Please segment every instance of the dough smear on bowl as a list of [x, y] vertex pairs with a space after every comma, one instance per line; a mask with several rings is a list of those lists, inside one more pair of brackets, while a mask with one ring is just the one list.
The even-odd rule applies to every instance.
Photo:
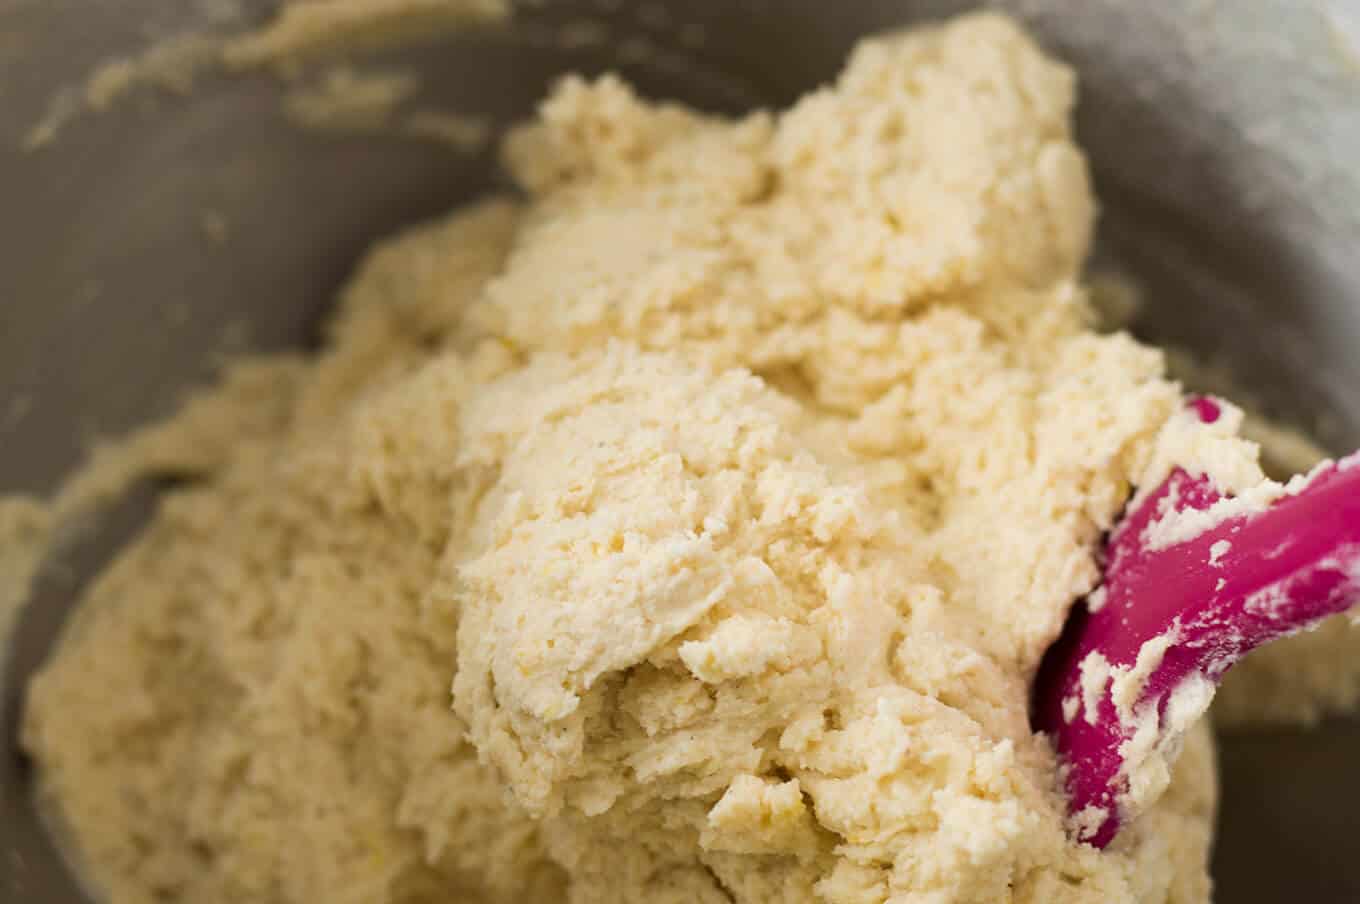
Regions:
[[1028, 727], [1029, 682], [1071, 605], [1099, 581], [1096, 548], [1132, 492], [1180, 463], [1236, 488], [1260, 481], [1256, 446], [1236, 437], [1237, 411], [1187, 442], [1179, 385], [1165, 378], [1163, 356], [1122, 334], [1099, 335], [1080, 277], [1095, 214], [1084, 161], [1069, 132], [1075, 80], [1005, 17], [983, 15], [860, 43], [839, 79], [783, 112], [729, 120], [641, 100], [619, 79], [566, 79], [504, 150], [527, 201], [489, 200], [379, 245], [349, 284], [321, 355], [249, 361], [176, 418], [131, 440], [146, 469], [198, 476], [165, 497], [151, 526], [93, 584], [59, 651], [32, 684], [23, 735], [88, 876], [116, 902], [706, 902], [1192, 904], [1205, 901], [1215, 782], [1207, 730], [1194, 732], [1165, 795], [1105, 853], [1070, 841], [1052, 748]]

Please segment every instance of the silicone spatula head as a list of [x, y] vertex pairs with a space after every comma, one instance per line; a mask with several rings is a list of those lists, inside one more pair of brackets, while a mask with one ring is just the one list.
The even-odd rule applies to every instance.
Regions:
[[[1225, 497], [1208, 478], [1178, 469], [1126, 513], [1106, 544], [1103, 585], [1072, 612], [1063, 634], [1046, 655], [1035, 681], [1035, 728], [1050, 735], [1059, 754], [1073, 832], [1079, 840], [1104, 848], [1124, 825], [1161, 792], [1185, 731], [1202, 715], [1224, 673], [1251, 650], [1267, 642], [1305, 629], [1360, 600], [1360, 457], [1360, 453], [1321, 467], [1259, 500]], [[1206, 423], [1218, 419], [1220, 407], [1211, 399], [1195, 399], [1190, 407]]]

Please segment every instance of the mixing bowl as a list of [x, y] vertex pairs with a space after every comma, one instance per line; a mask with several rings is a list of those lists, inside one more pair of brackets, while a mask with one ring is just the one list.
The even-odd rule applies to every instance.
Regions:
[[[280, 82], [270, 74], [204, 75], [187, 99], [156, 89], [134, 90], [108, 111], [74, 116], [51, 147], [21, 152], [24, 135], [97, 65], [188, 31], [247, 28], [269, 18], [272, 2], [0, 0], [0, 492], [50, 492], [98, 436], [118, 433], [167, 411], [186, 388], [207, 379], [224, 353], [312, 344], [333, 292], [368, 243], [403, 224], [435, 214], [498, 184], [493, 153], [455, 154], [438, 144], [375, 134], [325, 135], [297, 130], [279, 114]], [[1360, 445], [1360, 170], [1360, 39], [1360, 2], [1271, 0], [1133, 4], [1116, 0], [1019, 0], [1000, 4], [1028, 19], [1048, 47], [1077, 66], [1083, 79], [1078, 131], [1092, 159], [1104, 208], [1096, 266], [1132, 275], [1145, 292], [1134, 330], [1148, 340], [1182, 346], [1222, 363], [1276, 415], [1314, 432], [1336, 450]], [[519, 10], [517, 27], [465, 33], [373, 57], [419, 70], [426, 102], [508, 123], [527, 114], [556, 73], [619, 69], [645, 92], [724, 112], [784, 103], [833, 74], [857, 35], [958, 12], [971, 4], [941, 0], [692, 0], [672, 3], [538, 2]], [[1360, 901], [1356, 815], [1360, 810], [1360, 723], [1338, 719], [1313, 732], [1268, 732], [1224, 738], [1221, 748], [1225, 800], [1214, 870], [1221, 902]], [[0, 899], [55, 904], [86, 900], [41, 826], [30, 799], [31, 770], [15, 743], [24, 681], [45, 655], [81, 584], [142, 519], [156, 487], [141, 486], [42, 570], [2, 673], [4, 754], [0, 759]]]

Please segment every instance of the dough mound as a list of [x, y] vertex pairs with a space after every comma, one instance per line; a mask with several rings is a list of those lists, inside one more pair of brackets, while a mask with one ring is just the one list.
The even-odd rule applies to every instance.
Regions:
[[1006, 18], [987, 14], [861, 43], [838, 81], [781, 113], [726, 120], [640, 100], [619, 79], [566, 80], [504, 151], [529, 200], [487, 202], [379, 246], [349, 285], [321, 356], [247, 363], [176, 418], [133, 439], [122, 461], [198, 479], [168, 495], [148, 529], [96, 582], [57, 654], [31, 685], [24, 735], [77, 852], [114, 902], [700, 902], [866, 904], [1203, 904], [1215, 789], [1208, 732], [1192, 733], [1168, 792], [1105, 852], [1069, 841], [1052, 748], [1028, 728], [1029, 683], [1072, 603], [1098, 582], [1097, 546], [1132, 492], [1177, 462], [1243, 485], [1261, 479], [1254, 446], [1237, 438], [1232, 414], [1187, 446], [1161, 355], [1121, 334], [1099, 336], [1079, 275], [1094, 217], [1084, 160], [1069, 134], [1074, 79]]
[[[548, 356], [482, 391], [464, 410], [464, 463], [487, 476], [468, 490], [478, 498], [461, 585], [456, 705], [474, 744], [539, 825], [549, 855], [568, 869], [574, 901], [958, 901], [1171, 900], [1168, 882], [1196, 883], [1159, 865], [1149, 893], [1135, 886], [1138, 851], [1101, 856], [1067, 842], [1051, 751], [1027, 726], [1025, 674], [979, 652], [983, 624], [957, 611], [937, 572], [950, 570], [938, 528], [896, 505], [879, 462], [845, 453], [843, 420], [797, 403], [743, 370], [715, 374], [675, 358], [611, 344], [597, 354]], [[1205, 807], [1203, 790], [1173, 802], [1141, 828], [1144, 846], [1174, 826], [1202, 857], [1203, 827], [1184, 832], [1185, 811]]]

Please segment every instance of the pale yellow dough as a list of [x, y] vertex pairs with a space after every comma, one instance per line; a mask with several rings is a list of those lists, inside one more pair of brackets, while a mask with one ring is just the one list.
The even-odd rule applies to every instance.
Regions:
[[1069, 136], [1074, 79], [1005, 18], [985, 15], [860, 44], [839, 80], [785, 112], [729, 121], [642, 102], [618, 79], [566, 80], [505, 151], [528, 201], [491, 201], [380, 245], [353, 280], [320, 358], [257, 361], [136, 444], [151, 468], [197, 474], [97, 583], [59, 652], [32, 684], [24, 736], [93, 879], [117, 902], [579, 902], [1197, 904], [1210, 898], [1206, 866], [1216, 788], [1207, 731], [1193, 732], [1168, 790], [1106, 853], [1069, 841], [1054, 755], [1026, 718], [1030, 680], [1072, 603], [1098, 581], [1095, 548], [1132, 491], [1177, 462], [1239, 487], [1260, 480], [1255, 447], [1224, 429], [1187, 441], [1161, 355], [1121, 334], [1098, 336], [1079, 276], [1094, 218], [1085, 162]]

